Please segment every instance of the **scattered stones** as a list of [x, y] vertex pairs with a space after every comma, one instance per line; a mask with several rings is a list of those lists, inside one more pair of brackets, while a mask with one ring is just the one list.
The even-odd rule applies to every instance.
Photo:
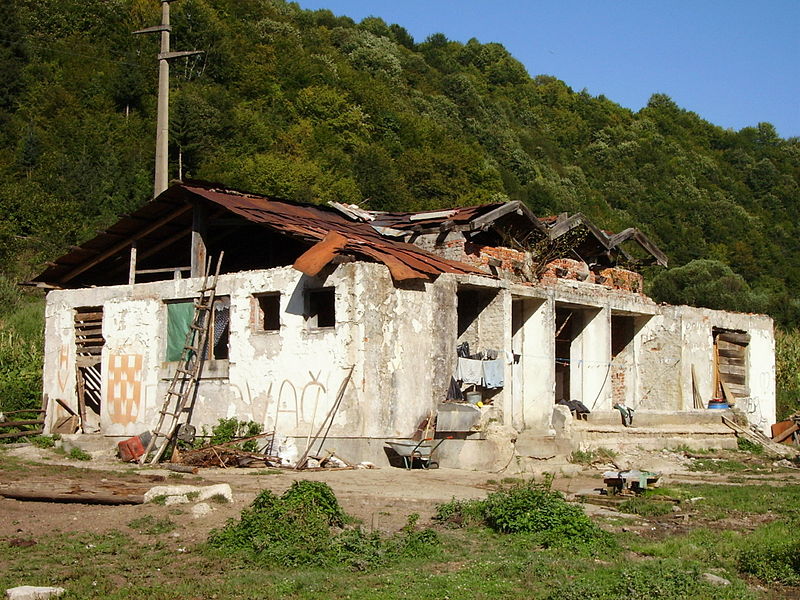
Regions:
[[202, 517], [206, 515], [212, 511], [212, 507], [208, 504], [204, 502], [200, 502], [191, 507], [190, 511], [192, 515], [196, 518]]
[[20, 586], [6, 590], [6, 596], [8, 600], [46, 600], [46, 599], [60, 596], [65, 593], [65, 588], [57, 587], [31, 586]]
[[727, 586], [731, 583], [729, 580], [711, 573], [703, 573], [702, 577], [704, 581], [712, 585], [719, 586]]

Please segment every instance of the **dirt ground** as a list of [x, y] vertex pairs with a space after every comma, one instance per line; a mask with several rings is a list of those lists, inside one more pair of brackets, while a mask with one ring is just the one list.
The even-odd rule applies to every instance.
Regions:
[[[81, 463], [33, 446], [23, 446], [5, 451], [7, 467], [0, 470], [0, 490], [21, 490], [58, 492], [101, 491], [126, 494], [143, 494], [155, 485], [208, 485], [227, 482], [233, 490], [233, 502], [226, 504], [211, 503], [212, 511], [203, 517], [194, 517], [190, 504], [170, 506], [151, 504], [113, 506], [16, 500], [0, 497], [0, 539], [34, 540], [50, 533], [88, 532], [99, 533], [118, 530], [135, 537], [139, 535], [128, 524], [135, 519], [149, 515], [159, 518], [168, 517], [179, 526], [167, 536], [178, 547], [206, 540], [209, 531], [237, 516], [261, 490], [267, 489], [280, 494], [296, 480], [305, 479], [326, 482], [332, 487], [345, 511], [360, 520], [366, 528], [393, 532], [402, 527], [411, 513], [419, 513], [422, 523], [434, 515], [436, 505], [450, 500], [484, 497], [506, 479], [523, 477], [517, 474], [476, 472], [451, 469], [415, 470], [392, 468], [303, 472], [267, 469], [200, 469], [198, 474], [178, 474], [162, 469], [137, 467], [108, 457]], [[662, 472], [662, 485], [674, 483], [729, 483], [729, 476], [712, 473], [699, 473], [688, 470], [691, 460], [676, 452], [640, 452], [615, 458], [615, 463], [621, 468], [633, 467]], [[556, 475], [552, 486], [571, 497], [603, 487], [602, 471], [617, 469], [611, 464], [582, 468], [574, 466], [572, 473]], [[776, 485], [800, 482], [800, 470], [766, 475], [747, 475], [747, 481]], [[690, 526], [678, 515], [670, 516], [655, 523], [646, 522], [627, 526], [647, 531], [655, 526], [677, 531]], [[611, 509], [586, 504], [586, 513], [607, 516], [620, 515]], [[524, 477], [541, 477], [541, 473]]]

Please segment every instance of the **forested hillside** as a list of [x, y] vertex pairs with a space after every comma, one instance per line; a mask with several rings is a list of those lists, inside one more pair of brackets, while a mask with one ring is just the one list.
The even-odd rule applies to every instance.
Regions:
[[[451, 41], [441, 34], [415, 41], [404, 28], [372, 17], [358, 23], [327, 11], [308, 11], [280, 0], [183, 0], [172, 4], [173, 50], [202, 49], [206, 54], [172, 63], [171, 178], [177, 178], [179, 155], [184, 175], [296, 200], [357, 202], [374, 209], [421, 209], [513, 199], [525, 201], [537, 215], [582, 211], [609, 230], [638, 226], [670, 255], [672, 270], [648, 273], [656, 299], [769, 312], [788, 327], [800, 323], [800, 272], [793, 267], [800, 261], [800, 141], [781, 139], [768, 122], [736, 132], [722, 129], [677, 106], [667, 95], [655, 94], [640, 112], [631, 112], [606, 98], [572, 90], [554, 76], [530, 73], [499, 44]], [[154, 0], [15, 0], [0, 7], [0, 255], [6, 296], [12, 296], [8, 282], [34, 274], [44, 263], [144, 202], [152, 195], [158, 36], [133, 36], [131, 32], [160, 22], [159, 3]]]

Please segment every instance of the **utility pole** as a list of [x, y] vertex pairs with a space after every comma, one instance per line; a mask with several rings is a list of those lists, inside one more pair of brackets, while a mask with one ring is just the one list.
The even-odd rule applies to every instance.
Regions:
[[166, 190], [168, 186], [168, 151], [169, 129], [169, 61], [176, 58], [185, 57], [203, 53], [198, 50], [173, 52], [170, 51], [170, 11], [169, 4], [175, 0], [161, 0], [162, 12], [162, 23], [158, 25], [133, 32], [135, 34], [160, 33], [161, 39], [160, 51], [158, 55], [159, 69], [155, 165], [154, 190], [154, 198]]

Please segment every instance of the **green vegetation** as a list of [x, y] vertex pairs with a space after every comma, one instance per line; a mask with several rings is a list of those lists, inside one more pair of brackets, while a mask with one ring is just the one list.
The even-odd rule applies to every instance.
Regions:
[[345, 526], [349, 519], [340, 506], [328, 484], [303, 480], [296, 482], [280, 497], [267, 490], [261, 492], [247, 509], [243, 509], [239, 521], [230, 520], [223, 529], [212, 531], [209, 537], [209, 544], [223, 553], [244, 553], [261, 562], [286, 566], [320, 565], [327, 566], [343, 564], [356, 569], [362, 569], [404, 556], [421, 557], [432, 553], [438, 545], [438, 535], [431, 529], [416, 530], [417, 515], [412, 515], [401, 533], [388, 539], [375, 532], [366, 532], [359, 527]]
[[590, 465], [596, 463], [602, 463], [613, 462], [617, 455], [617, 452], [611, 449], [601, 447], [594, 450], [579, 450], [573, 451], [570, 457], [570, 462], [575, 464]]
[[752, 441], [744, 437], [738, 437], [737, 440], [737, 446], [739, 450], [743, 452], [747, 452], [758, 455], [764, 455], [764, 447], [760, 444]]
[[92, 460], [92, 456], [78, 447], [73, 447], [67, 455], [71, 459], [81, 461], [88, 461]]
[[[212, 427], [212, 433], [208, 444], [213, 445], [229, 442], [235, 439], [251, 437], [258, 435], [262, 432], [262, 425], [253, 421], [242, 421], [234, 417], [225, 419], [219, 419], [218, 424]], [[241, 448], [246, 451], [255, 452], [258, 447], [258, 440], [249, 440], [241, 444]]]
[[[787, 329], [800, 326], [800, 275], [794, 267], [800, 257], [800, 140], [780, 138], [768, 122], [733, 131], [710, 124], [662, 94], [654, 94], [644, 108], [634, 113], [607, 98], [573, 90], [552, 75], [530, 73], [499, 44], [449, 40], [441, 33], [417, 41], [402, 27], [372, 16], [357, 22], [326, 10], [309, 11], [283, 0], [256, 2], [189, 0], [171, 5], [174, 48], [202, 48], [206, 54], [175, 62], [171, 82], [171, 178], [180, 159], [184, 175], [267, 194], [320, 204], [332, 199], [384, 210], [417, 210], [511, 199], [522, 201], [538, 215], [581, 211], [607, 230], [638, 226], [669, 255], [672, 269], [646, 271], [654, 299], [733, 309], [766, 311]], [[37, 294], [18, 291], [13, 284], [42, 270], [44, 264], [150, 198], [154, 147], [158, 36], [133, 36], [130, 32], [159, 23], [159, 3], [136, 0], [19, 0], [0, 7], [0, 215], [0, 410], [39, 406], [42, 302]], [[780, 415], [800, 408], [796, 374], [789, 386], [779, 388]]]
[[171, 532], [178, 526], [168, 518], [158, 518], [151, 515], [147, 515], [140, 518], [135, 519], [128, 523], [129, 527], [142, 534], [151, 535], [159, 535]]
[[650, 495], [645, 495], [637, 497], [633, 497], [619, 504], [618, 508], [621, 512], [639, 515], [645, 517], [651, 517], [665, 515], [672, 512], [673, 503], [658, 499], [658, 496]]
[[552, 478], [548, 478], [542, 483], [527, 482], [515, 484], [508, 488], [491, 493], [485, 500], [454, 500], [437, 507], [436, 519], [452, 526], [484, 525], [499, 533], [522, 534], [535, 534], [530, 538], [540, 547], [560, 547], [565, 546], [590, 548], [613, 545], [609, 536], [595, 525], [585, 514], [580, 506], [567, 503], [559, 492], [550, 489]]
[[[796, 589], [779, 587], [800, 585], [800, 538], [796, 532], [799, 486], [770, 489], [765, 486], [686, 486], [648, 491], [642, 499], [655, 502], [663, 494], [686, 501], [699, 525], [693, 530], [678, 532], [672, 527], [656, 528], [646, 534], [618, 533], [608, 535], [617, 547], [604, 545], [602, 554], [589, 555], [578, 552], [571, 543], [543, 547], [528, 518], [520, 533], [502, 533], [487, 526], [447, 529], [437, 533], [418, 528], [416, 515], [411, 515], [406, 526], [390, 538], [351, 527], [335, 496], [325, 484], [299, 481], [281, 497], [262, 492], [240, 518], [212, 534], [210, 544], [193, 546], [164, 535], [176, 527], [169, 518], [149, 515], [132, 520], [127, 527], [151, 539], [140, 541], [120, 532], [100, 534], [70, 533], [38, 536], [36, 545], [18, 546], [0, 539], [4, 568], [0, 573], [0, 586], [11, 587], [19, 581], [65, 586], [72, 598], [215, 597], [221, 600], [271, 597], [376, 599], [411, 598], [572, 600], [661, 599], [752, 600], [796, 595]], [[539, 507], [548, 486], [514, 482], [509, 489], [497, 491], [489, 505], [517, 521], [524, 498]], [[729, 580], [728, 586], [716, 586], [705, 580], [707, 572]], [[775, 520], [754, 527], [752, 517], [769, 512]], [[724, 506], [725, 528], [714, 525], [714, 510]], [[440, 515], [463, 504], [452, 502], [439, 507]], [[285, 532], [268, 521], [279, 512]], [[555, 519], [564, 510], [554, 502], [551, 513]], [[654, 514], [647, 523], [658, 523], [660, 517]]]

